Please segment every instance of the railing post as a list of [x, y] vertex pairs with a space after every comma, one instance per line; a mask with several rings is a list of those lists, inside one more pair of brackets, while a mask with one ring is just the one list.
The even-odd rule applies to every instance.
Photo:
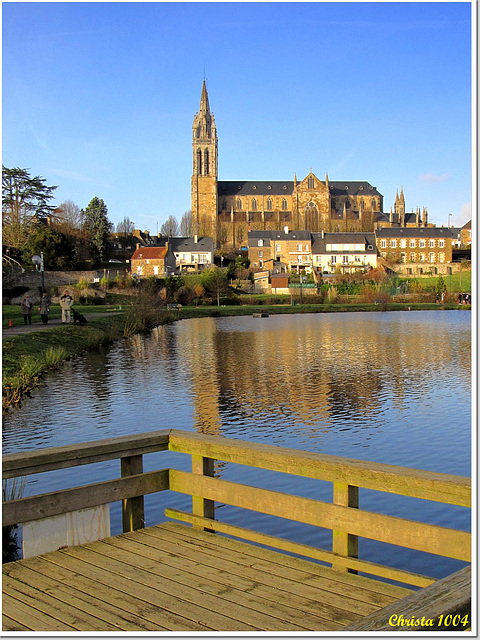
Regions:
[[[214, 501], [202, 498], [198, 496], [192, 495], [192, 511], [193, 515], [214, 519]], [[213, 477], [214, 475], [214, 461], [212, 458], [208, 458], [198, 455], [192, 454], [192, 473], [202, 475]]]
[[[122, 500], [122, 524], [124, 533], [140, 529], [145, 527], [144, 506], [144, 495]], [[121, 458], [121, 477], [129, 476], [143, 473], [143, 455], [132, 456]]]
[[[358, 558], [358, 536], [349, 534], [345, 532], [333, 530], [333, 544], [332, 548], [333, 552], [341, 556]], [[358, 509], [359, 505], [359, 488], [356, 486], [334, 482], [333, 485], [333, 503], [339, 505]], [[341, 571], [352, 573], [357, 573], [357, 571], [332, 563], [332, 568]]]

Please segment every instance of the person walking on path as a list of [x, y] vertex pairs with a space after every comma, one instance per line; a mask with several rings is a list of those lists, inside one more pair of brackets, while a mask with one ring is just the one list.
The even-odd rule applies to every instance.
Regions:
[[32, 325], [31, 313], [32, 314], [33, 303], [28, 294], [26, 293], [21, 304], [22, 312], [24, 319], [24, 324], [27, 325], [27, 324]]
[[44, 325], [48, 324], [48, 318], [49, 308], [51, 300], [44, 291], [40, 301], [40, 305], [38, 309], [40, 313], [42, 322]]
[[70, 324], [70, 311], [73, 304], [73, 298], [69, 295], [69, 291], [66, 290], [60, 299], [60, 304], [62, 311], [62, 324]]

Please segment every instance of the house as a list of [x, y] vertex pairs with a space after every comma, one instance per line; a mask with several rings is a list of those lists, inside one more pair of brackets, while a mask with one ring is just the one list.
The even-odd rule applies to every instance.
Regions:
[[469, 220], [461, 229], [460, 233], [461, 235], [461, 246], [462, 248], [466, 248], [471, 247], [472, 237], [471, 224], [471, 220]]
[[367, 271], [371, 268], [377, 268], [377, 249], [374, 233], [353, 232], [349, 233], [321, 233], [312, 233], [312, 265], [316, 271], [324, 274], [331, 273], [340, 273], [344, 274]]
[[274, 264], [283, 266], [284, 271], [296, 270], [298, 272], [311, 273], [311, 251], [312, 235], [309, 231], [299, 230], [289, 230], [288, 225], [282, 230], [249, 231], [248, 236], [248, 255], [252, 267], [258, 269], [266, 268], [272, 271], [279, 271], [274, 268]]
[[196, 235], [192, 237], [180, 237], [182, 238], [173, 237], [169, 239], [169, 244], [175, 256], [176, 268], [176, 272], [182, 273], [185, 272], [195, 272], [200, 271], [212, 265], [214, 257], [214, 243], [213, 238], [207, 237], [199, 237]]
[[143, 247], [137, 244], [137, 247], [131, 259], [131, 274], [139, 277], [160, 276], [170, 275], [174, 273], [175, 267], [175, 257], [168, 245], [164, 247]]
[[452, 227], [425, 227], [423, 228], [385, 228], [379, 229], [375, 232], [377, 247], [381, 256], [389, 261], [397, 264], [396, 270], [412, 275], [420, 275], [428, 273], [447, 273], [445, 265], [452, 263], [452, 251], [459, 241], [460, 230]]

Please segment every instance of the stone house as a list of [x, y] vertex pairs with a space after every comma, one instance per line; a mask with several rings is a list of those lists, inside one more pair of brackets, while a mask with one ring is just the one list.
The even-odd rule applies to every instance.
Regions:
[[323, 233], [312, 233], [312, 265], [315, 270], [323, 274], [339, 272], [343, 274], [348, 274], [358, 272], [364, 272], [377, 267], [377, 248], [374, 233], [361, 233], [357, 232], [347, 233]]
[[[164, 247], [143, 247], [138, 245], [131, 259], [131, 274], [139, 277], [162, 276], [168, 275], [174, 271], [171, 268], [171, 260], [172, 256], [167, 257], [169, 250], [168, 246]], [[170, 264], [170, 270], [168, 267]]]

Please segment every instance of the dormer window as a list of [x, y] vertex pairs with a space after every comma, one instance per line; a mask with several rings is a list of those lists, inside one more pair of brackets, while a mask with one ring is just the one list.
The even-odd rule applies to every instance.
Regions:
[[256, 246], [261, 247], [265, 246], [264, 245], [264, 243], [263, 239], [258, 239], [258, 245]]
[[267, 188], [269, 190], [271, 190], [272, 187], [270, 186], [272, 185], [268, 185]]
[[257, 188], [255, 184], [253, 187], [253, 190], [256, 190]]
[[287, 190], [287, 186], [285, 184], [283, 187], [284, 190]]

